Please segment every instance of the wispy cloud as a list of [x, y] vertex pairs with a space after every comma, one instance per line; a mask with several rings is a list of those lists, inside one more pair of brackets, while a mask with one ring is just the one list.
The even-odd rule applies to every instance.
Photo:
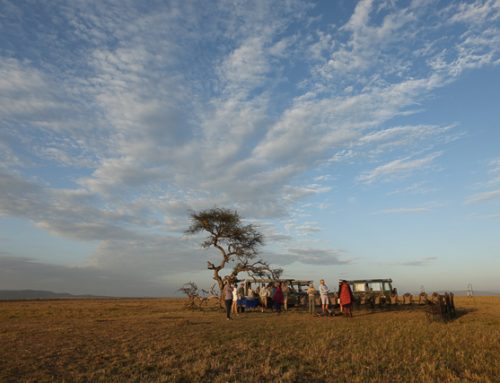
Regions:
[[427, 257], [417, 260], [411, 261], [407, 261], [399, 263], [399, 265], [406, 266], [412, 266], [421, 267], [426, 266], [434, 262], [439, 258], [434, 256], [432, 257]]
[[468, 205], [488, 202], [491, 201], [500, 200], [500, 189], [496, 188], [500, 183], [500, 158], [495, 158], [490, 160], [488, 164], [488, 172], [489, 180], [480, 186], [488, 189], [495, 188], [492, 190], [490, 190], [479, 192], [470, 196], [465, 199], [465, 204]]
[[388, 163], [381, 165], [370, 171], [360, 175], [358, 179], [360, 182], [369, 184], [381, 179], [385, 179], [397, 176], [405, 176], [415, 171], [431, 166], [433, 161], [441, 155], [441, 153], [437, 152], [436, 153], [432, 153], [424, 157], [417, 159], [412, 159], [406, 158], [394, 160]]
[[45, 188], [37, 183], [26, 180], [18, 175], [10, 174], [0, 168], [0, 177], [2, 181], [0, 185], [0, 215], [22, 217], [51, 232], [57, 234], [83, 240], [128, 239], [138, 236], [128, 225], [147, 223], [147, 218], [135, 216], [130, 209], [128, 213], [124, 211], [111, 211], [95, 207], [95, 201], [92, 195], [84, 192], [67, 190]]
[[328, 250], [313, 248], [291, 248], [287, 250], [291, 255], [295, 261], [300, 262], [304, 264], [321, 265], [335, 265], [348, 264], [353, 261], [346, 259], [340, 259], [344, 257], [343, 251], [333, 250]]
[[431, 265], [436, 262], [439, 258], [440, 257], [434, 256], [430, 256], [412, 260], [404, 260], [406, 261], [395, 262], [381, 263], [381, 265], [386, 266], [394, 266], [415, 267], [423, 267]]
[[428, 186], [427, 184], [423, 183], [414, 183], [410, 185], [402, 188], [399, 188], [387, 193], [388, 196], [394, 195], [405, 194], [428, 194], [436, 191], [438, 189]]
[[500, 189], [496, 190], [494, 190], [485, 192], [477, 193], [467, 198], [466, 197], [465, 203], [468, 204], [473, 204], [485, 202], [495, 200], [500, 200]]
[[376, 212], [376, 214], [417, 214], [430, 212], [432, 210], [428, 207], [403, 207], [399, 208], [395, 208], [385, 209]]

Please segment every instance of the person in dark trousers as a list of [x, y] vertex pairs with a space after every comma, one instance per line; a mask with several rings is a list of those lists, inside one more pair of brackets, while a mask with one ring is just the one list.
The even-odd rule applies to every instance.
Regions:
[[267, 303], [268, 307], [270, 307], [272, 311], [274, 307], [273, 301], [273, 298], [275, 290], [275, 288], [272, 282], [270, 282], [267, 287], [268, 294]]
[[233, 298], [233, 288], [232, 284], [228, 281], [226, 281], [223, 290], [224, 297], [225, 301], [226, 315], [227, 320], [231, 320], [231, 310]]
[[240, 314], [241, 313], [245, 311], [245, 307], [244, 302], [243, 300], [245, 295], [244, 292], [244, 285], [242, 282], [237, 290], [237, 310]]
[[283, 294], [281, 286], [281, 283], [278, 283], [274, 293], [273, 298], [274, 307], [277, 313], [280, 314], [281, 314], [281, 309], [283, 302]]

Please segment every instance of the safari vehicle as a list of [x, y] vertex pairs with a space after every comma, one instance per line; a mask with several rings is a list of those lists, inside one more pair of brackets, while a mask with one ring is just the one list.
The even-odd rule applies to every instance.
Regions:
[[361, 279], [359, 280], [350, 280], [346, 281], [351, 287], [355, 303], [362, 305], [364, 304], [379, 305], [389, 304], [394, 301], [392, 297], [396, 295], [396, 289], [392, 287], [392, 279]]
[[[313, 282], [312, 280], [284, 279], [250, 278], [242, 281], [238, 281], [238, 283], [244, 283], [245, 306], [252, 307], [254, 303], [257, 304], [259, 299], [257, 295], [250, 297], [250, 289], [254, 292], [256, 292], [258, 287], [266, 286], [270, 283], [280, 283], [289, 285], [288, 300], [288, 307], [305, 305], [307, 300], [307, 295], [306, 291], [308, 286]], [[252, 303], [252, 300], [257, 301]]]

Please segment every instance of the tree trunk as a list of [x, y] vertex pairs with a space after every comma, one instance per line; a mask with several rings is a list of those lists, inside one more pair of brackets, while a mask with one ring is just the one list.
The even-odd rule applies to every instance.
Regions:
[[222, 278], [218, 275], [219, 270], [214, 270], [214, 275], [213, 279], [218, 283], [220, 295], [219, 298], [219, 304], [220, 308], [224, 308], [225, 307], [224, 298], [224, 293], [223, 288], [224, 290], [224, 284]]

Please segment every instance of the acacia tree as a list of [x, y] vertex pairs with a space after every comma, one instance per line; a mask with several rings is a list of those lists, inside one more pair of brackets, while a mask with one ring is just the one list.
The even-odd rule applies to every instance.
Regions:
[[[213, 271], [213, 279], [217, 282], [221, 295], [225, 280], [233, 281], [237, 279], [238, 273], [245, 272], [252, 276], [278, 278], [283, 270], [279, 269], [271, 269], [270, 265], [262, 259], [257, 257], [259, 247], [264, 244], [263, 236], [252, 224], [244, 225], [237, 211], [220, 208], [214, 208], [191, 213], [191, 226], [186, 230], [186, 234], [195, 234], [206, 231], [208, 235], [202, 243], [203, 248], [215, 247], [220, 253], [220, 262], [216, 263], [208, 261], [207, 268]], [[230, 262], [233, 266], [232, 271], [225, 276], [220, 275], [222, 271]]]

